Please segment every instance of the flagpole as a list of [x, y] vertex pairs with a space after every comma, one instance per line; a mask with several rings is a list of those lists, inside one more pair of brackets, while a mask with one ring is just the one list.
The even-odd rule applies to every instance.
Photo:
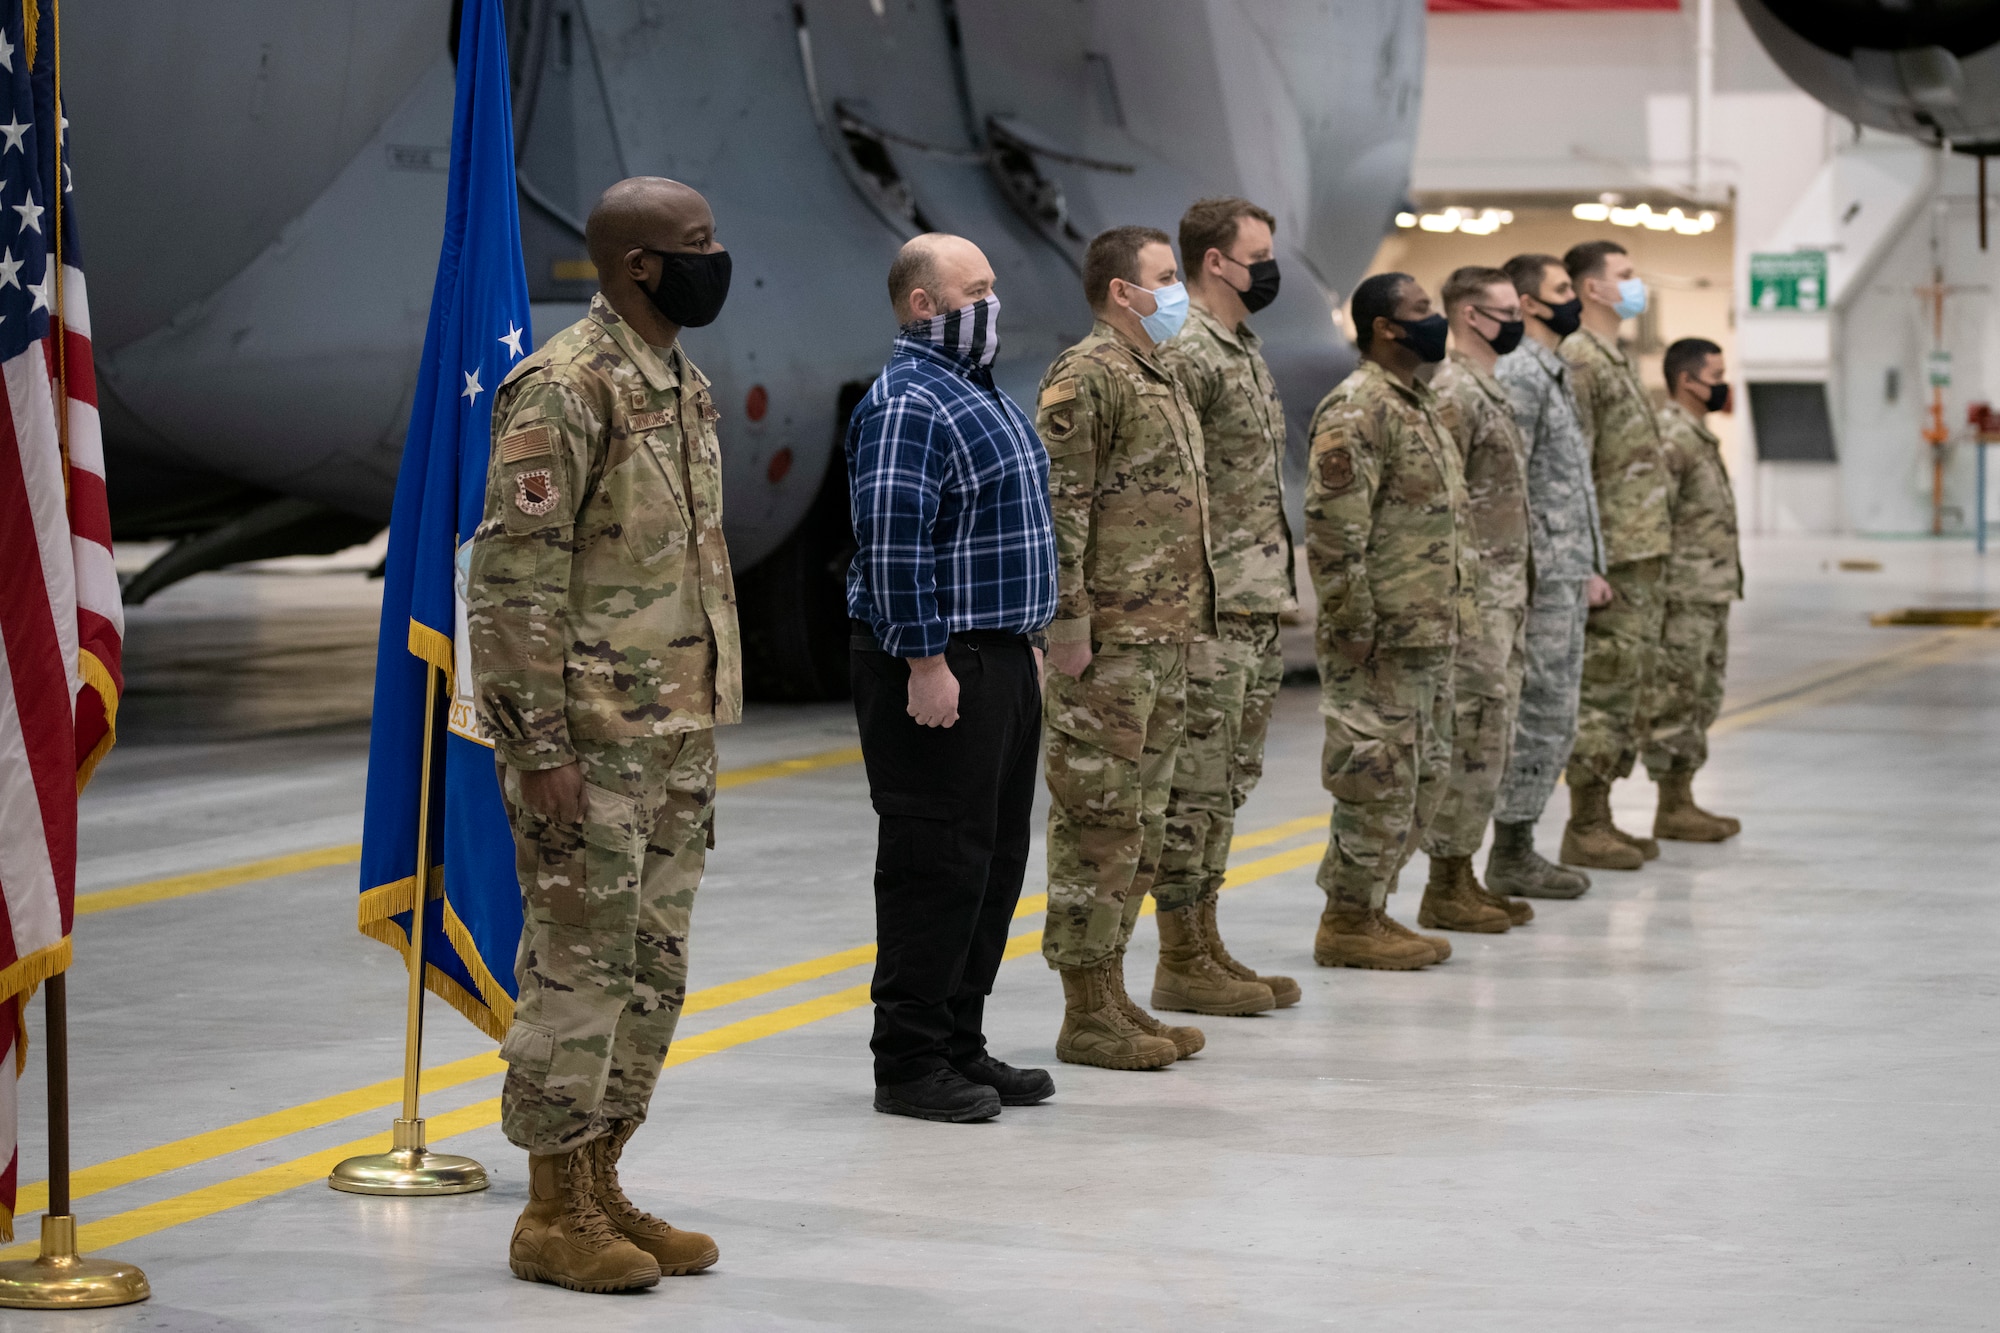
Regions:
[[[66, 973], [58, 972], [44, 983], [49, 1172], [48, 1201], [42, 1224], [39, 1256], [32, 1260], [0, 1263], [0, 1307], [34, 1309], [109, 1307], [143, 1301], [151, 1295], [148, 1280], [140, 1268], [115, 1260], [82, 1258], [76, 1248], [76, 1220], [71, 1211]], [[59, 7], [51, 0], [51, 78], [56, 128], [52, 261], [55, 302], [51, 317], [56, 346], [55, 414], [66, 486], [68, 477], [66, 339], [62, 301], [62, 227], [63, 161]]]
[[407, 946], [408, 987], [402, 1116], [394, 1121], [391, 1151], [344, 1159], [331, 1170], [327, 1183], [335, 1190], [357, 1194], [413, 1196], [448, 1195], [484, 1190], [490, 1184], [482, 1165], [466, 1156], [431, 1153], [425, 1144], [423, 1119], [419, 1115], [420, 1069], [425, 964], [424, 941], [429, 893], [432, 778], [437, 699], [441, 673], [427, 659], [423, 664], [425, 707], [413, 900]]

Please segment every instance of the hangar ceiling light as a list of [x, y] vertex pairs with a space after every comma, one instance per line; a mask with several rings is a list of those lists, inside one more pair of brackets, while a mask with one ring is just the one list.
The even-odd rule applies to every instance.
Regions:
[[1512, 211], [1489, 207], [1477, 210], [1453, 206], [1440, 211], [1417, 214], [1405, 211], [1397, 214], [1395, 220], [1397, 227], [1404, 229], [1417, 229], [1438, 233], [1458, 232], [1470, 235], [1490, 235], [1515, 219]]
[[1717, 223], [1715, 213], [1706, 210], [1690, 215], [1677, 206], [1660, 213], [1644, 203], [1628, 208], [1604, 201], [1577, 203], [1570, 212], [1576, 219], [1588, 222], [1605, 222], [1624, 227], [1641, 227], [1657, 231], [1671, 231], [1683, 235], [1699, 235], [1712, 231]]

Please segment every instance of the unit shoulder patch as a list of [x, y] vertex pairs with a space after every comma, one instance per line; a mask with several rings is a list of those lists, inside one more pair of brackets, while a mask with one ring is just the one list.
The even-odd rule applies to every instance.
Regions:
[[516, 477], [516, 506], [521, 512], [534, 516], [542, 516], [553, 510], [559, 500], [558, 489], [550, 469], [540, 468], [519, 472]]
[[500, 442], [500, 459], [503, 465], [510, 465], [517, 462], [550, 455], [553, 451], [554, 431], [547, 425], [538, 425], [511, 433], [503, 437]]
[[1075, 379], [1067, 379], [1051, 385], [1042, 392], [1039, 399], [1039, 407], [1046, 408], [1074, 400], [1077, 394], [1077, 388]]
[[1347, 489], [1354, 481], [1354, 461], [1351, 453], [1345, 444], [1322, 446], [1316, 466], [1320, 483], [1326, 491], [1337, 494]]

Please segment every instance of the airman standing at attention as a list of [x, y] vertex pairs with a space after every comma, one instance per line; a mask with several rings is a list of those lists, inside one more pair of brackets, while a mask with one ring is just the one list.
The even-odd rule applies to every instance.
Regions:
[[1740, 821], [1708, 812], [1695, 804], [1691, 789], [1694, 775], [1707, 761], [1707, 733], [1720, 711], [1727, 660], [1729, 603], [1742, 597], [1743, 584], [1735, 500], [1716, 436], [1707, 429], [1705, 416], [1728, 406], [1729, 386], [1721, 347], [1704, 339], [1679, 339], [1666, 350], [1663, 370], [1672, 395], [1658, 415], [1671, 486], [1672, 551], [1668, 561], [1661, 659], [1644, 762], [1660, 791], [1653, 830], [1656, 838], [1705, 842], [1722, 841], [1740, 832]]
[[1560, 260], [1544, 254], [1523, 254], [1504, 265], [1519, 296], [1527, 337], [1494, 364], [1494, 378], [1508, 390], [1526, 446], [1533, 578], [1524, 630], [1524, 671], [1513, 742], [1494, 813], [1494, 837], [1486, 868], [1488, 888], [1497, 894], [1571, 900], [1590, 889], [1587, 874], [1546, 860], [1534, 847], [1535, 828], [1568, 761], [1575, 740], [1588, 613], [1609, 600], [1589, 442], [1569, 386], [1571, 372], [1555, 349], [1579, 327], [1581, 303]]
[[1216, 594], [1216, 634], [1190, 646], [1185, 733], [1175, 769], [1159, 872], [1153, 888], [1162, 947], [1151, 1000], [1155, 1008], [1236, 1015], [1297, 1003], [1302, 991], [1291, 977], [1261, 975], [1230, 957], [1216, 926], [1217, 901], [1226, 869], [1236, 814], [1261, 776], [1266, 734], [1284, 672], [1278, 615], [1294, 609], [1292, 537], [1283, 509], [1281, 470], [1287, 432], [1282, 404], [1248, 317], [1274, 300], [1279, 282], [1271, 213], [1241, 198], [1211, 198], [1194, 203], [1180, 222], [1181, 253], [1190, 266], [1191, 313], [1181, 333], [1160, 349], [1160, 359], [1181, 383], [1201, 420]]
[[1656, 669], [1665, 608], [1664, 577], [1671, 541], [1666, 467], [1655, 411], [1634, 363], [1618, 345], [1620, 323], [1645, 311], [1647, 290], [1622, 246], [1606, 240], [1572, 246], [1563, 261], [1582, 301], [1582, 326], [1560, 344], [1584, 427], [1592, 442], [1592, 459], [1613, 599], [1589, 613], [1576, 738], [1567, 770], [1572, 809], [1559, 857], [1564, 863], [1595, 868], [1635, 870], [1659, 854], [1656, 841], [1624, 833], [1611, 820], [1611, 784], [1630, 774], [1647, 738], [1646, 711]]
[[1462, 627], [1454, 663], [1454, 718], [1450, 774], [1435, 818], [1423, 840], [1431, 871], [1419, 915], [1420, 927], [1498, 934], [1534, 918], [1530, 904], [1489, 893], [1475, 876], [1472, 860], [1484, 838], [1511, 747], [1524, 670], [1523, 619], [1531, 583], [1526, 448], [1508, 396], [1491, 372], [1500, 355], [1517, 347], [1525, 331], [1518, 296], [1504, 271], [1470, 265], [1450, 273], [1441, 294], [1453, 348], [1431, 383], [1463, 464], [1472, 529], [1463, 537], [1475, 547], [1479, 560], [1475, 621]]
[[680, 329], [711, 323], [726, 299], [731, 269], [705, 198], [687, 186], [660, 178], [632, 178], [610, 187], [588, 217], [587, 240], [601, 285], [587, 316], [518, 364], [497, 392], [484, 517], [472, 540], [466, 613], [480, 720], [493, 742], [515, 840], [524, 911], [516, 1012], [503, 1044], [502, 1131], [529, 1154], [529, 1201], [512, 1234], [509, 1264], [518, 1277], [591, 1292], [626, 1290], [711, 1266], [719, 1253], [709, 1236], [672, 1227], [635, 1207], [618, 1184], [618, 1156], [644, 1119], [684, 1001], [691, 910], [711, 838], [716, 772], [712, 727], [740, 719], [740, 658], [732, 576], [722, 528], [720, 455], [707, 381], [678, 344]]
[[1475, 623], [1473, 528], [1458, 450], [1418, 369], [1444, 359], [1448, 329], [1424, 290], [1406, 273], [1369, 276], [1355, 289], [1350, 305], [1363, 362], [1320, 403], [1312, 421], [1305, 510], [1308, 558], [1318, 603], [1316, 634], [1325, 721], [1323, 783], [1335, 799], [1329, 842], [1317, 879], [1328, 900], [1313, 948], [1319, 965], [1409, 970], [1442, 961], [1451, 954], [1448, 940], [1416, 934], [1386, 915], [1385, 901], [1439, 806], [1451, 762], [1454, 648]]
[[[1199, 420], [1155, 350], [1180, 330], [1188, 306], [1168, 236], [1154, 229], [1128, 226], [1107, 230], [1089, 243], [1083, 287], [1097, 321], [1085, 339], [1058, 357], [1041, 382], [1036, 425], [1050, 456], [1050, 504], [1057, 546], [1058, 617], [1049, 627], [1044, 705], [1046, 779], [1051, 795], [1048, 840], [1048, 909], [1042, 952], [1062, 977], [1067, 1004], [1056, 1050], [1061, 1060], [1118, 1069], [1155, 1069], [1202, 1048], [1199, 1029], [1163, 1025], [1128, 998], [1122, 956], [1158, 868], [1168, 799], [1181, 737], [1190, 643], [1215, 631]], [[1269, 992], [1259, 986], [1261, 1007], [1272, 1007]]]

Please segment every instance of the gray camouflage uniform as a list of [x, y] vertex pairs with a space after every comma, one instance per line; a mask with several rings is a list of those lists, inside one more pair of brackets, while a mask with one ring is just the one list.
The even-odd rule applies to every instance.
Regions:
[[1558, 354], [1530, 338], [1496, 363], [1494, 376], [1508, 392], [1528, 450], [1527, 479], [1531, 519], [1529, 533], [1535, 581], [1525, 620], [1524, 676], [1512, 748], [1493, 816], [1498, 823], [1531, 823], [1539, 819], [1567, 762], [1575, 737], [1584, 652], [1588, 575], [1605, 571], [1604, 549], [1591, 464], [1591, 448], [1568, 385], [1569, 367]]
[[[740, 718], [740, 662], [732, 578], [722, 531], [720, 457], [707, 381], [677, 346], [661, 356], [598, 296], [586, 317], [520, 363], [497, 391], [484, 517], [472, 540], [468, 589], [468, 632], [481, 723], [506, 771], [502, 784], [515, 839], [524, 910], [515, 1017], [499, 1052], [509, 1067], [502, 1094], [502, 1126], [509, 1140], [535, 1154], [563, 1154], [644, 1116], [684, 1002], [691, 908], [712, 835], [715, 759], [711, 728]], [[580, 764], [588, 809], [580, 825], [546, 819], [521, 804], [519, 772], [555, 768]]]

